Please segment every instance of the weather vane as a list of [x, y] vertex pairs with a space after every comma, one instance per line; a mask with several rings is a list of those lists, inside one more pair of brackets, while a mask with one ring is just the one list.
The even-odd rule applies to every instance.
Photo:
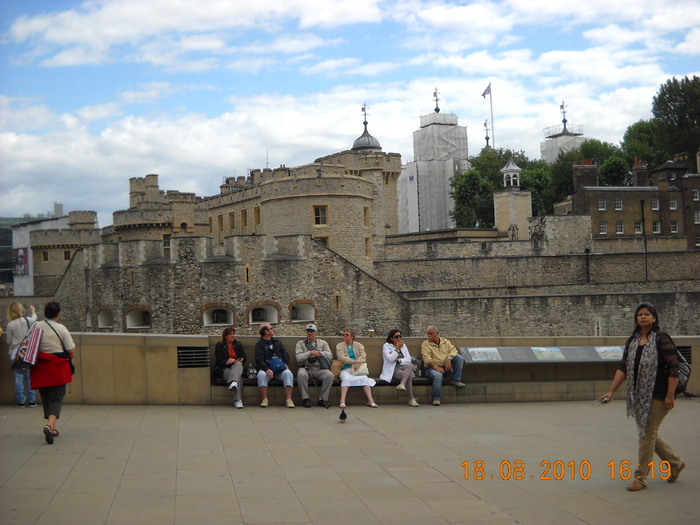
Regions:
[[437, 86], [434, 91], [433, 96], [436, 102], [435, 113], [439, 113], [440, 111], [440, 109], [438, 103], [440, 99], [439, 98], [439, 92]]
[[566, 102], [562, 100], [562, 102], [560, 106], [560, 109], [563, 115], [562, 124], [563, 122], [563, 131], [567, 131], [566, 107], [565, 103]]
[[367, 108], [366, 104], [364, 104], [361, 111], [362, 111], [364, 117], [365, 125], [367, 122]]

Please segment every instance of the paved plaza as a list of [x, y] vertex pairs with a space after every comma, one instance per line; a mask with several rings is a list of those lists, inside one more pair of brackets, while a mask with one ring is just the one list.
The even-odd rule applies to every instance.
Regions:
[[119, 406], [65, 405], [55, 445], [44, 444], [42, 409], [0, 407], [0, 523], [61, 525], [100, 524], [346, 524], [589, 524], [700, 524], [700, 401], [680, 399], [660, 430], [688, 465], [674, 485], [661, 480], [657, 457], [655, 477], [644, 492], [626, 492], [625, 461], [636, 461], [637, 442], [634, 422], [625, 418], [623, 400], [602, 408], [589, 402], [453, 404], [415, 408], [397, 405], [379, 407], [349, 406], [347, 423], [338, 422], [339, 410], [249, 406], [240, 411], [226, 406]]

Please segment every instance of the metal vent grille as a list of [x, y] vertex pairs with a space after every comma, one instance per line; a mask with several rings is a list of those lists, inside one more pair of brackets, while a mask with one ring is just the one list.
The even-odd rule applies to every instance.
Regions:
[[210, 351], [208, 347], [182, 347], [178, 346], [178, 368], [208, 368], [210, 365]]
[[691, 353], [691, 347], [689, 346], [678, 346], [677, 349], [686, 360], [689, 364], [692, 364]]

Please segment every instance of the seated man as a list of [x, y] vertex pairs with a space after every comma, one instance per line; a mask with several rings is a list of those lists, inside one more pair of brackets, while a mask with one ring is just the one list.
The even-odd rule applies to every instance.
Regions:
[[[262, 399], [260, 406], [265, 408], [269, 406], [268, 395], [268, 384], [270, 379], [274, 378], [282, 381], [285, 388], [286, 396], [286, 407], [291, 408], [296, 407], [292, 401], [293, 375], [288, 366], [289, 362], [289, 356], [282, 342], [278, 339], [274, 338], [274, 328], [268, 323], [263, 323], [260, 327], [260, 333], [261, 337], [255, 345], [255, 359], [258, 369], [257, 380]], [[275, 373], [270, 369], [268, 362], [272, 357], [277, 357], [282, 359], [285, 365], [285, 369]]]
[[432, 380], [432, 394], [434, 406], [440, 406], [443, 379], [445, 375], [452, 375], [452, 384], [459, 388], [467, 386], [461, 381], [461, 377], [464, 360], [456, 348], [449, 340], [439, 337], [439, 332], [435, 326], [428, 326], [426, 333], [428, 339], [421, 344], [421, 355], [425, 369], [425, 376]]
[[309, 324], [306, 329], [306, 338], [297, 342], [295, 350], [296, 358], [299, 366], [297, 380], [303, 407], [311, 407], [309, 396], [309, 375], [317, 384], [321, 383], [319, 394], [318, 406], [328, 407], [328, 402], [330, 391], [334, 377], [330, 369], [333, 356], [332, 352], [326, 341], [317, 338], [317, 327], [313, 324]]

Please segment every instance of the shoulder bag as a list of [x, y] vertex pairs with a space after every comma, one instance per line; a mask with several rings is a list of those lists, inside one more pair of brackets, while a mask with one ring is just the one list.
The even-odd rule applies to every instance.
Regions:
[[[273, 374], [283, 371], [287, 368], [282, 358], [278, 357], [274, 357], [270, 358], [268, 357], [267, 362], [269, 369], [272, 370]], [[266, 348], [266, 356], [270, 356], [267, 349]], [[277, 354], [272, 354], [275, 355]]]

